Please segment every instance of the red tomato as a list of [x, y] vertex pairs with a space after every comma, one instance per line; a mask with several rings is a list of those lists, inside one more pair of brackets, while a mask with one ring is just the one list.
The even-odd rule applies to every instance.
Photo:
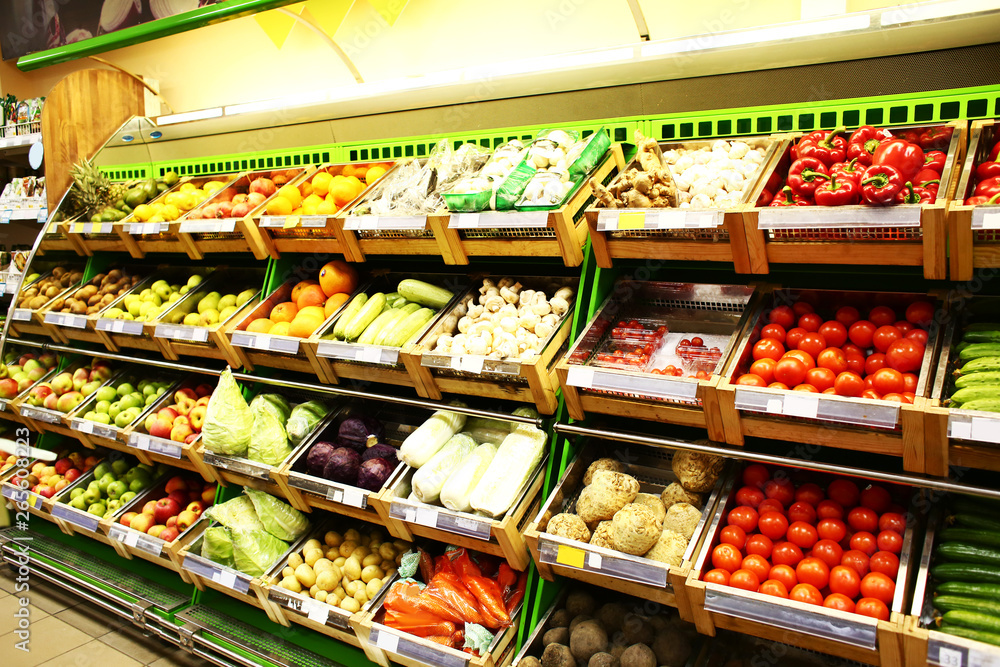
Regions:
[[817, 367], [807, 371], [805, 379], [807, 383], [815, 387], [817, 391], [824, 391], [829, 388], [833, 387], [836, 379], [836, 373], [828, 368]]
[[789, 526], [787, 518], [782, 513], [771, 511], [761, 513], [759, 521], [759, 532], [773, 541], [781, 539], [785, 536]]
[[842, 520], [833, 518], [826, 518], [820, 520], [817, 526], [817, 531], [821, 540], [831, 540], [838, 543], [845, 539], [847, 535], [847, 527]]
[[894, 341], [888, 348], [886, 354], [888, 366], [904, 373], [918, 371], [921, 365], [926, 347], [911, 339], [900, 339]]
[[762, 581], [768, 578], [771, 567], [770, 563], [763, 556], [752, 554], [745, 557], [742, 562], [741, 569], [749, 571], [753, 573]]
[[773, 543], [771, 539], [762, 534], [756, 534], [749, 537], [745, 547], [747, 554], [753, 554], [761, 556], [764, 558], [770, 558], [773, 548]]
[[794, 486], [788, 478], [777, 478], [768, 481], [764, 487], [765, 496], [770, 499], [775, 499], [782, 503], [782, 507], [788, 507], [794, 500]]
[[818, 389], [814, 385], [806, 383], [802, 383], [794, 387], [793, 391], [807, 392], [812, 393], [820, 393]]
[[846, 354], [847, 370], [860, 376], [864, 374], [865, 357], [861, 354], [850, 353]]
[[797, 346], [797, 349], [806, 352], [815, 358], [828, 346], [827, 342], [821, 334], [817, 333], [808, 333], [802, 337]]
[[852, 507], [858, 504], [860, 496], [860, 492], [856, 484], [852, 481], [845, 479], [837, 479], [828, 484], [827, 493], [828, 498], [836, 502], [843, 508]]
[[760, 586], [760, 581], [756, 574], [747, 570], [739, 569], [733, 573], [730, 579], [729, 585], [735, 588], [750, 591], [757, 591]]
[[830, 569], [824, 561], [814, 557], [806, 557], [796, 565], [796, 575], [799, 582], [812, 585], [819, 589], [825, 588], [829, 581]]
[[877, 572], [871, 572], [862, 578], [860, 588], [862, 596], [868, 598], [874, 598], [881, 601], [887, 605], [892, 603], [895, 590], [895, 584], [887, 575]]
[[853, 599], [857, 597], [860, 591], [860, 586], [862, 579], [861, 575], [852, 567], [843, 565], [838, 565], [831, 569], [829, 585], [831, 592], [839, 593]]
[[770, 358], [776, 360], [780, 359], [785, 351], [784, 345], [772, 339], [761, 339], [755, 345], [753, 349], [752, 355], [755, 360], [763, 358]]
[[846, 371], [837, 376], [834, 387], [837, 395], [842, 396], [851, 396], [856, 397], [861, 395], [864, 390], [864, 381], [858, 373], [850, 371]]
[[907, 307], [905, 317], [907, 321], [922, 327], [928, 327], [933, 320], [935, 311], [934, 307], [931, 303], [924, 301], [919, 301], [911, 304]]
[[823, 336], [829, 346], [838, 348], [847, 342], [847, 328], [841, 323], [835, 320], [831, 320], [823, 323], [818, 329], [818, 333]]
[[843, 554], [843, 549], [837, 542], [829, 539], [822, 539], [815, 544], [810, 553], [812, 557], [819, 558], [831, 568], [840, 565]]
[[851, 550], [858, 550], [870, 557], [878, 550], [877, 541], [875, 537], [872, 533], [864, 531], [854, 532], [850, 539], [850, 544]]
[[894, 326], [890, 325], [880, 326], [874, 333], [873, 338], [873, 346], [880, 352], [885, 353], [890, 347], [892, 343], [902, 338], [901, 332]]
[[917, 386], [918, 382], [918, 376], [913, 373], [903, 373], [904, 387], [904, 394], [908, 393], [912, 393], [916, 391]]
[[763, 358], [752, 363], [748, 373], [754, 374], [763, 379], [766, 383], [770, 384], [774, 382], [774, 368], [777, 362], [773, 359], [769, 358]]
[[898, 393], [904, 391], [904, 381], [903, 374], [892, 368], [881, 368], [874, 373], [873, 378], [873, 389], [878, 393], [882, 395], [893, 393]]
[[795, 320], [795, 314], [791, 307], [787, 306], [779, 306], [769, 311], [768, 318], [769, 323], [777, 323], [784, 327], [786, 330], [792, 326]]
[[806, 330], [799, 327], [796, 327], [787, 331], [785, 344], [790, 349], [795, 349], [802, 338], [804, 336], [808, 333]]
[[921, 345], [926, 346], [928, 341], [928, 336], [927, 332], [921, 329], [913, 329], [905, 334], [905, 338], [913, 341]]
[[761, 339], [768, 338], [779, 341], [778, 342], [784, 344], [785, 342], [787, 332], [785, 328], [779, 324], [768, 324], [761, 329]]
[[787, 513], [789, 520], [795, 522], [800, 521], [814, 524], [816, 520], [816, 509], [810, 504], [803, 501], [797, 501], [790, 506]]
[[763, 489], [764, 485], [770, 478], [770, 473], [764, 465], [760, 464], [750, 464], [745, 467], [742, 473], [742, 482], [746, 486]]
[[808, 313], [814, 312], [814, 309], [812, 305], [804, 301], [800, 301], [795, 303], [792, 307], [796, 317], [800, 317]]
[[736, 525], [728, 525], [720, 532], [720, 542], [726, 544], [730, 544], [741, 550], [744, 548], [747, 538], [746, 532], [740, 527]]
[[825, 499], [825, 494], [820, 486], [814, 483], [809, 482], [800, 485], [796, 490], [794, 498], [796, 502], [804, 502], [816, 506]]
[[879, 327], [894, 323], [897, 319], [895, 312], [891, 308], [884, 306], [877, 306], [870, 311], [868, 320]]
[[879, 551], [884, 551], [896, 554], [901, 552], [903, 540], [902, 536], [897, 532], [889, 530], [879, 532], [876, 542]]
[[817, 516], [821, 519], [843, 519], [844, 513], [843, 508], [838, 502], [828, 499], [821, 502], [817, 505]]
[[900, 562], [898, 556], [893, 553], [885, 551], [878, 551], [871, 557], [869, 565], [872, 572], [878, 572], [884, 574], [894, 581], [896, 580]]
[[885, 355], [879, 351], [868, 356], [865, 362], [865, 371], [866, 375], [872, 375], [881, 369], [885, 367]]
[[772, 566], [769, 575], [769, 579], [781, 582], [788, 589], [793, 588], [798, 582], [794, 569], [791, 565], [785, 564], [781, 564]]
[[802, 350], [788, 350], [783, 356], [783, 358], [795, 358], [801, 361], [806, 366], [807, 370], [815, 367], [814, 359], [812, 355]]
[[771, 511], [784, 515], [785, 513], [784, 505], [779, 500], [769, 498], [760, 503], [758, 509], [758, 513], [762, 515], [763, 513]]
[[781, 581], [770, 579], [761, 584], [759, 591], [762, 594], [782, 598], [788, 598], [788, 589]]
[[767, 385], [764, 379], [757, 375], [749, 373], [739, 376], [736, 381], [736, 384], [742, 386], [747, 386], [766, 387]]
[[888, 621], [890, 617], [889, 610], [886, 604], [877, 599], [865, 597], [856, 602], [855, 613], [881, 620]]
[[[887, 511], [892, 503], [892, 499], [888, 490], [881, 486], [876, 485], [872, 485], [862, 491], [860, 495], [860, 502], [863, 507], [869, 508], [875, 512], [880, 514]], [[873, 528], [865, 530], [875, 530]]]
[[865, 352], [867, 351], [851, 343], [847, 343], [841, 347], [841, 349], [844, 355], [859, 355], [864, 358], [866, 356]]
[[875, 325], [869, 321], [865, 320], [859, 320], [850, 326], [848, 333], [848, 337], [852, 343], [862, 349], [867, 349], [871, 347], [872, 343], [872, 338], [876, 329]]
[[704, 582], [713, 583], [724, 585], [728, 585], [730, 580], [731, 575], [729, 571], [717, 568], [711, 570], [704, 575]]
[[767, 386], [770, 388], [785, 390], [790, 390], [789, 386], [783, 383], [779, 382], [773, 382]]
[[796, 358], [792, 357], [784, 357], [778, 361], [774, 368], [774, 380], [791, 386], [798, 385], [804, 381], [807, 371], [806, 365]]
[[853, 569], [862, 577], [869, 573], [869, 556], [863, 552], [853, 549], [845, 552], [842, 560], [842, 564]]
[[823, 596], [816, 587], [809, 584], [801, 583], [795, 586], [789, 593], [789, 599], [810, 604], [821, 605], [823, 601]]
[[801, 549], [790, 542], [782, 542], [775, 545], [772, 551], [771, 560], [775, 565], [786, 565], [795, 566], [802, 560], [803, 556]]
[[851, 598], [845, 595], [837, 593], [832, 593], [824, 599], [823, 607], [851, 613], [855, 612], [855, 603]]
[[909, 332], [914, 330], [914, 326], [906, 320], [900, 320], [893, 324], [901, 333], [905, 337]]
[[879, 400], [883, 398], [878, 392], [873, 389], [867, 389], [862, 393], [861, 397], [866, 399], [873, 400]]
[[787, 531], [787, 540], [805, 550], [811, 549], [815, 545], [819, 538], [816, 528], [812, 525], [803, 521], [795, 521], [789, 527]]
[[878, 514], [869, 507], [858, 506], [851, 510], [848, 515], [847, 522], [853, 531], [865, 531], [871, 533], [877, 532], [878, 526]]
[[739, 549], [729, 544], [719, 544], [714, 549], [712, 553], [712, 563], [713, 567], [725, 570], [731, 573], [739, 569], [742, 562], [742, 555]]
[[822, 324], [823, 322], [822, 318], [816, 313], [808, 313], [801, 316], [797, 323], [799, 327], [804, 329], [808, 332], [816, 332]]
[[906, 527], [906, 518], [901, 514], [894, 512], [885, 512], [879, 517], [878, 528], [880, 531], [891, 530], [903, 535]]
[[902, 395], [905, 398], [907, 402], [911, 404], [914, 402], [915, 398], [915, 394], [912, 392], [903, 392]]
[[752, 507], [756, 509], [764, 499], [764, 494], [759, 488], [748, 486], [744, 486], [738, 490], [735, 497], [738, 504]]
[[743, 529], [746, 533], [751, 533], [757, 528], [758, 520], [758, 514], [756, 510], [751, 507], [745, 506], [740, 506], [730, 511], [728, 517], [728, 524], [738, 526]]
[[900, 403], [907, 403], [908, 401], [904, 396], [898, 393], [889, 393], [881, 396], [882, 401], [883, 400]]
[[845, 306], [838, 309], [835, 315], [835, 319], [846, 327], [849, 327], [860, 319], [860, 313], [856, 308], [849, 306]]

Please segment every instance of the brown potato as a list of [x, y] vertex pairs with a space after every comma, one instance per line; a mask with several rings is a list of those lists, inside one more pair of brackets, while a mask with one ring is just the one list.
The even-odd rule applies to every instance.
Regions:
[[87, 309], [85, 302], [77, 301], [71, 308], [71, 312], [74, 314], [85, 314]]

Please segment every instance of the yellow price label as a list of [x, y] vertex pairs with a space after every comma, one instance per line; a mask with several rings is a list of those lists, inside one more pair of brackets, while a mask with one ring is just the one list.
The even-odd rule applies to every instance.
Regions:
[[585, 558], [586, 554], [584, 550], [578, 548], [561, 545], [559, 545], [557, 550], [556, 563], [580, 569], [584, 568]]
[[640, 230], [644, 229], [644, 225], [645, 213], [640, 211], [638, 212], [623, 212], [619, 214], [618, 223], [618, 230]]
[[[111, 231], [110, 223], [95, 223], [92, 228], [92, 233], [97, 234], [107, 233]], [[104, 225], [107, 224], [107, 227]]]
[[290, 229], [295, 227], [300, 224], [300, 216], [296, 215], [287, 215], [283, 225], [283, 229]]
[[79, 234], [85, 233], [83, 232], [85, 223], [81, 222], [76, 222], [75, 224], [74, 222], [73, 232]]

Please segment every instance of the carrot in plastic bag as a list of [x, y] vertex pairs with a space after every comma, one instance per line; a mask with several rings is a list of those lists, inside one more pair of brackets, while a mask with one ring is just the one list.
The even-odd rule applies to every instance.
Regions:
[[517, 583], [518, 575], [505, 561], [499, 567], [497, 578], [497, 582], [501, 590], [502, 594], [505, 600]]
[[524, 598], [527, 584], [528, 572], [526, 571], [520, 573], [516, 587], [505, 601], [505, 606], [508, 614], [511, 614], [517, 606]]
[[420, 558], [419, 563], [419, 568], [421, 573], [421, 577], [424, 582], [429, 582], [435, 573], [433, 560], [429, 553], [423, 549], [419, 549], [419, 554]]
[[504, 603], [503, 597], [496, 582], [485, 577], [468, 576], [462, 578], [462, 582], [475, 597], [481, 609], [488, 613], [488, 615], [498, 620], [500, 626], [510, 626], [510, 618]]
[[453, 648], [455, 645], [452, 636], [434, 635], [436, 636], [430, 636], [424, 637], [424, 639], [446, 646]]
[[424, 612], [403, 613], [387, 610], [384, 621], [387, 626], [396, 629], [421, 637], [436, 636], [445, 636], [450, 637], [455, 631], [455, 624], [449, 621], [444, 620], [432, 614]]
[[438, 573], [432, 580], [425, 590], [424, 595], [439, 600], [448, 606], [456, 610], [466, 622], [483, 624], [484, 620], [475, 597], [464, 587], [458, 577], [452, 573]]
[[450, 553], [453, 555], [457, 553], [458, 555], [452, 558], [452, 567], [455, 573], [464, 578], [466, 576], [482, 576], [479, 566], [471, 560], [468, 553], [464, 548]]
[[[451, 560], [447, 554], [444, 554], [434, 559], [434, 576], [443, 572], [453, 573], [454, 571]], [[428, 583], [431, 579], [427, 579]]]
[[415, 581], [399, 581], [389, 590], [384, 603], [386, 609], [402, 612], [413, 612], [420, 611], [419, 600], [423, 587]]

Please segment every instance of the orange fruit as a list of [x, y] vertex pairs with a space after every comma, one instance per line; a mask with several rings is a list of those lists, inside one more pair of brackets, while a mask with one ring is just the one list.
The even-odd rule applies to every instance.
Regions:
[[294, 302], [298, 302], [298, 297], [305, 288], [311, 285], [319, 285], [318, 280], [302, 280], [294, 286], [291, 292], [290, 300]]
[[322, 306], [307, 306], [300, 309], [296, 317], [318, 317], [325, 320], [325, 314]]
[[324, 307], [324, 313], [327, 318], [334, 313], [338, 308], [350, 298], [350, 295], [346, 293], [338, 293], [329, 297], [326, 301]]
[[335, 179], [330, 186], [329, 194], [333, 196], [334, 202], [338, 207], [344, 206], [353, 200], [357, 195], [354, 185], [349, 181], [345, 179]]
[[321, 325], [325, 319], [321, 309], [319, 309], [319, 314], [313, 311], [314, 307], [310, 306], [300, 312], [292, 321], [289, 325], [288, 335], [298, 337], [307, 337]]
[[290, 185], [283, 185], [278, 191], [278, 196], [287, 199], [293, 208], [297, 208], [301, 205], [302, 195], [298, 187]]
[[296, 304], [300, 311], [306, 307], [313, 306], [322, 306], [327, 298], [322, 288], [318, 285], [308, 285], [301, 290], [296, 300]]
[[281, 322], [274, 325], [269, 332], [269, 334], [274, 335], [289, 335], [290, 326], [290, 322]]
[[284, 302], [275, 306], [270, 312], [269, 319], [277, 324], [290, 322], [294, 318], [298, 311], [296, 304], [292, 302]]
[[367, 184], [371, 184], [380, 177], [385, 174], [387, 170], [381, 166], [376, 166], [369, 168], [365, 175], [365, 181]]
[[319, 273], [319, 283], [323, 291], [328, 297], [338, 293], [351, 293], [356, 289], [358, 282], [357, 270], [342, 260], [333, 260], [322, 267]]
[[270, 319], [264, 318], [259, 318], [249, 323], [246, 329], [247, 332], [258, 333], [268, 333], [274, 324]]
[[357, 166], [349, 164], [342, 167], [340, 174], [345, 177], [352, 176], [356, 176], [357, 171], [359, 170], [363, 173], [368, 168], [365, 166]]

